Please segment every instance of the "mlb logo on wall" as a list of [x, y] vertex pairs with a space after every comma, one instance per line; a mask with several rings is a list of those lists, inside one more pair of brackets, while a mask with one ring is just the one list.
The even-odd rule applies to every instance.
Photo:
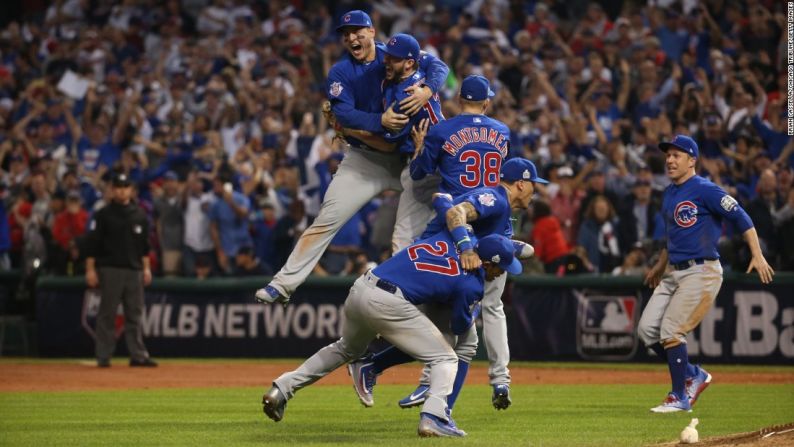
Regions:
[[635, 329], [639, 312], [638, 305], [639, 301], [636, 296], [589, 295], [585, 292], [574, 291], [578, 302], [577, 325], [577, 350], [582, 359], [595, 360], [628, 360], [635, 354], [638, 344], [638, 339], [635, 333]]

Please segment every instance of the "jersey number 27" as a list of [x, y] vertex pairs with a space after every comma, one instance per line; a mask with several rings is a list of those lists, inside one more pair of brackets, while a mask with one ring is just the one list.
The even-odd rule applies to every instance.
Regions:
[[[458, 261], [453, 258], [443, 256], [449, 252], [449, 245], [444, 241], [437, 241], [434, 246], [427, 243], [423, 243], [411, 246], [408, 249], [409, 259], [414, 263], [414, 267], [418, 270], [451, 276], [458, 276], [460, 273], [460, 267]], [[436, 262], [424, 262], [418, 261], [420, 251], [423, 251], [434, 257], [438, 257]]]
[[466, 164], [465, 169], [465, 174], [460, 175], [459, 180], [461, 185], [467, 188], [488, 187], [496, 187], [499, 183], [499, 176], [502, 158], [500, 153], [494, 152], [487, 152], [483, 155], [474, 150], [467, 150], [461, 153], [459, 160]]

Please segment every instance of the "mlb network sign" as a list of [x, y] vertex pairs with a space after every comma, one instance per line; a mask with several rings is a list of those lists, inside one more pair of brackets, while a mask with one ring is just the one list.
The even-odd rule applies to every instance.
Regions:
[[[306, 356], [340, 337], [344, 321], [343, 304], [337, 299], [327, 299], [323, 303], [316, 299], [296, 298], [287, 306], [252, 303], [249, 294], [231, 294], [207, 299], [179, 293], [147, 293], [141, 326], [146, 345], [150, 352], [168, 356], [249, 356], [254, 355], [287, 357]], [[97, 289], [90, 289], [84, 294], [80, 321], [83, 334], [94, 340], [97, 315], [101, 298]], [[119, 342], [124, 340], [124, 315], [120, 305], [115, 318], [115, 335]]]

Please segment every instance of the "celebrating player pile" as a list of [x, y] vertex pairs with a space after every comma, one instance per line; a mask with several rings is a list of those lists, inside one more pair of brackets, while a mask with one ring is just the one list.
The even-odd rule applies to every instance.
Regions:
[[[370, 18], [360, 10], [343, 14], [338, 30], [350, 55], [334, 66], [329, 74], [328, 106], [325, 111], [349, 144], [346, 157], [333, 180], [316, 222], [302, 235], [285, 266], [268, 286], [255, 293], [259, 302], [285, 302], [307, 275], [338, 228], [362, 205], [384, 189], [402, 189], [393, 239], [394, 257], [357, 280], [345, 304], [346, 328], [342, 340], [319, 351], [296, 371], [281, 376], [263, 399], [264, 411], [272, 419], [280, 421], [287, 401], [296, 391], [363, 353], [367, 343], [378, 333], [395, 346], [368, 378], [359, 361], [351, 369], [362, 402], [370, 407], [375, 375], [389, 366], [415, 358], [426, 363], [425, 378], [405, 407], [423, 404], [419, 430], [421, 436], [465, 436], [449, 415], [477, 346], [477, 335], [471, 324], [479, 311], [479, 302], [485, 294], [482, 309], [496, 409], [510, 406], [507, 335], [501, 296], [506, 282], [502, 270], [520, 274], [519, 258], [532, 256], [532, 246], [507, 239], [511, 235], [510, 208], [527, 208], [537, 182], [542, 182], [532, 161], [519, 158], [501, 166], [509, 148], [510, 134], [506, 125], [485, 115], [493, 95], [487, 78], [469, 75], [462, 83], [459, 99], [462, 113], [452, 120], [444, 121], [437, 95], [432, 94], [446, 77], [447, 67], [439, 60], [420, 52], [416, 39], [403, 33], [393, 36], [386, 45], [375, 44]], [[434, 214], [430, 201], [439, 186], [443, 194], [435, 198], [437, 220], [425, 230]], [[383, 307], [376, 311], [369, 306], [378, 301]], [[467, 222], [474, 226], [474, 235], [468, 233]], [[410, 167], [404, 163], [407, 154], [412, 160]], [[419, 242], [412, 242], [424, 232]]]

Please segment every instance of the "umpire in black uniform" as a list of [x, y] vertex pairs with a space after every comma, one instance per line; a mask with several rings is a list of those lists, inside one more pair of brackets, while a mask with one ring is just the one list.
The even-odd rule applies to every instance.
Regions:
[[149, 227], [146, 215], [132, 199], [133, 187], [128, 176], [123, 173], [113, 173], [110, 194], [110, 202], [96, 213], [90, 225], [87, 241], [86, 283], [90, 287], [100, 287], [101, 301], [97, 319], [95, 352], [98, 367], [108, 367], [116, 345], [114, 324], [118, 303], [122, 303], [125, 320], [124, 324], [126, 341], [130, 356], [130, 366], [158, 366], [150, 357], [143, 342], [141, 322], [144, 309], [143, 287], [151, 283], [152, 278], [148, 256], [149, 248], [148, 239]]

